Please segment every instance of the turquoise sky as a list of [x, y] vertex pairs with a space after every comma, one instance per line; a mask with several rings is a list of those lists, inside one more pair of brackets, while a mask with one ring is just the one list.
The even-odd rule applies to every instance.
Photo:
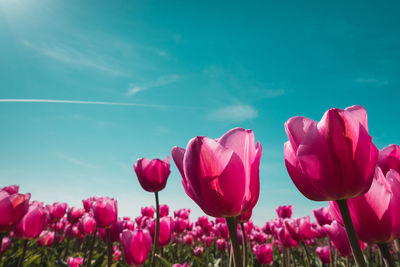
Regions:
[[[65, 201], [74, 205], [81, 205], [81, 199], [94, 195], [104, 195], [117, 197], [121, 215], [137, 216], [141, 206], [153, 204], [153, 195], [142, 190], [131, 166], [140, 157], [165, 158], [175, 145], [185, 147], [190, 138], [201, 134], [214, 138], [237, 126], [252, 129], [264, 148], [260, 170], [261, 195], [252, 217], [259, 224], [275, 216], [275, 206], [285, 204], [294, 204], [296, 216], [311, 214], [311, 209], [328, 204], [309, 201], [297, 191], [285, 169], [283, 155], [283, 144], [287, 139], [283, 124], [291, 116], [300, 115], [319, 120], [327, 109], [333, 107], [344, 108], [358, 103], [368, 110], [370, 132], [378, 148], [400, 141], [399, 99], [400, 57], [400, 2], [396, 1], [305, 1], [97, 1], [42, 1], [0, 0], [0, 99], [36, 99], [82, 101], [78, 103], [64, 103], [0, 102], [0, 185], [19, 184], [22, 192], [32, 192], [32, 198], [46, 202]], [[195, 217], [204, 214], [183, 191], [177, 168], [172, 164], [167, 188], [159, 194], [161, 203], [168, 203], [173, 208], [190, 207]], [[104, 102], [95, 105], [89, 101]]]

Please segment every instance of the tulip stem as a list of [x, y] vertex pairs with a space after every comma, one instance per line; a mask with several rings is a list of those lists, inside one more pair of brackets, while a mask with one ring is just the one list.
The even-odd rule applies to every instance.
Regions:
[[72, 233], [73, 225], [72, 223], [70, 226], [69, 236], [68, 234], [68, 236], [67, 243], [65, 249], [63, 260], [65, 261], [68, 253], [69, 247], [70, 242]]
[[233, 250], [232, 250], [235, 266], [236, 267], [242, 267], [243, 265], [242, 257], [241, 253], [237, 236], [237, 218], [235, 217], [226, 217], [226, 220], [228, 228], [232, 246]]
[[96, 238], [97, 229], [97, 225], [96, 225], [92, 240], [90, 247], [89, 257], [87, 261], [87, 267], [90, 267], [91, 265], [92, 258], [94, 247], [95, 242]]
[[26, 253], [28, 241], [26, 238], [23, 242], [23, 250], [18, 262], [18, 267], [22, 267], [24, 258]]
[[153, 251], [150, 264], [151, 267], [154, 267], [154, 258], [158, 248], [159, 230], [160, 221], [159, 212], [159, 203], [158, 192], [155, 192], [156, 210], [156, 227], [155, 231], [154, 244]]
[[243, 265], [246, 266], [247, 266], [248, 258], [248, 254], [247, 241], [245, 233], [244, 223], [242, 222], [240, 223], [243, 237], [243, 247], [242, 245], [243, 253]]
[[359, 267], [365, 267], [367, 266], [361, 250], [355, 230], [352, 222], [346, 199], [342, 200], [338, 200], [336, 201], [339, 207], [348, 238], [353, 254], [356, 264]]
[[112, 246], [110, 238], [109, 229], [110, 228], [106, 228], [107, 244], [108, 260], [108, 265], [106, 266], [110, 267], [112, 262]]
[[333, 267], [334, 263], [333, 257], [333, 253], [332, 246], [329, 240], [328, 241], [330, 256], [330, 260], [329, 267]]
[[384, 262], [386, 267], [395, 267], [395, 264], [393, 259], [390, 253], [388, 248], [387, 243], [379, 243], [377, 244], [379, 248], [382, 255], [383, 259]]
[[311, 266], [310, 263], [310, 258], [309, 253], [306, 246], [305, 245], [303, 241], [301, 241], [301, 243], [305, 252], [306, 256], [307, 265], [310, 267]]

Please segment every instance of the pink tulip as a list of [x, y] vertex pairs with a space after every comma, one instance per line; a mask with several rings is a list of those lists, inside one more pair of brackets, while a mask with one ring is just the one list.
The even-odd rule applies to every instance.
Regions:
[[[160, 224], [159, 239], [158, 246], [160, 247], [164, 247], [168, 245], [170, 243], [172, 231], [174, 227], [173, 220], [171, 217], [163, 217], [161, 218], [160, 219]], [[156, 222], [154, 219], [150, 225], [149, 230], [152, 237], [152, 240], [154, 240], [155, 232]]]
[[291, 218], [293, 211], [294, 207], [291, 205], [287, 205], [283, 206], [278, 206], [276, 209], [276, 211], [278, 215], [278, 217], [283, 219], [287, 218]]
[[[109, 228], [109, 233], [110, 241], [111, 243], [119, 241], [120, 235], [123, 230], [123, 225], [122, 221], [118, 218], [114, 224]], [[102, 228], [100, 228], [99, 231], [101, 237], [104, 242], [108, 242], [107, 241], [106, 229]]]
[[188, 219], [183, 219], [178, 217], [174, 219], [174, 231], [178, 233], [182, 233], [186, 228], [188, 223]]
[[320, 122], [303, 117], [292, 117], [284, 124], [289, 140], [284, 146], [285, 162], [289, 175], [300, 192], [309, 199], [317, 201], [338, 200], [353, 198], [366, 193], [371, 185], [378, 154], [378, 150], [372, 142], [372, 138], [368, 133], [367, 115], [365, 109], [359, 106], [352, 106], [344, 110], [336, 109], [331, 109], [326, 112]]
[[[400, 205], [400, 175], [395, 169], [390, 169], [385, 176], [379, 167], [377, 167], [373, 182], [369, 191], [364, 195], [348, 200], [348, 204], [351, 216], [358, 238], [364, 242], [373, 243], [385, 243], [400, 238], [400, 219], [399, 215]], [[336, 203], [329, 202], [336, 220], [342, 223], [342, 221], [338, 207]]]
[[139, 182], [144, 190], [151, 192], [158, 192], [165, 188], [170, 171], [170, 160], [168, 156], [164, 160], [156, 159], [150, 160], [146, 158], [142, 158], [137, 161], [134, 165], [134, 169], [138, 178]]
[[90, 199], [83, 199], [82, 201], [84, 208], [86, 212], [90, 212], [91, 208], [91, 204], [92, 204]]
[[125, 229], [133, 231], [135, 227], [135, 222], [129, 218], [124, 217], [123, 223], [123, 227], [124, 231]]
[[220, 238], [215, 241], [216, 243], [218, 251], [219, 250], [225, 250], [227, 243], [225, 239], [221, 238]]
[[312, 238], [311, 226], [310, 221], [310, 217], [308, 216], [306, 217], [299, 218], [293, 219], [288, 219], [284, 220], [284, 223], [291, 236], [294, 240], [298, 242], [304, 240]]
[[183, 208], [175, 211], [174, 212], [174, 217], [178, 217], [184, 219], [188, 219], [190, 214], [191, 209]]
[[113, 261], [117, 262], [119, 259], [121, 255], [121, 252], [116, 244], [115, 246], [114, 244], [113, 249]]
[[1, 255], [5, 252], [7, 251], [11, 244], [12, 240], [10, 237], [3, 237], [1, 241], [1, 246], [0, 255]]
[[188, 263], [185, 262], [183, 265], [179, 264], [173, 264], [172, 267], [190, 267]]
[[155, 208], [151, 206], [152, 207], [143, 207], [141, 208], [141, 212], [142, 216], [146, 216], [152, 218], [154, 217], [154, 214], [156, 210]]
[[186, 234], [184, 237], [184, 241], [186, 245], [191, 246], [194, 244], [194, 240], [193, 235], [189, 234]]
[[113, 199], [107, 197], [105, 198], [97, 201], [93, 203], [92, 207], [94, 215], [94, 217], [99, 228], [108, 228], [110, 227], [116, 222], [117, 218], [118, 211], [117, 210], [117, 201]]
[[67, 209], [67, 204], [65, 203], [54, 202], [52, 206], [48, 205], [46, 207], [48, 210], [51, 218], [53, 222], [59, 221], [65, 214]]
[[257, 202], [259, 197], [259, 165], [262, 151], [260, 143], [255, 144], [253, 131], [236, 128], [229, 131], [216, 141], [207, 137], [196, 137], [189, 141], [186, 150], [175, 146], [172, 150], [172, 156], [181, 174], [184, 188], [189, 197], [193, 199], [206, 214], [215, 217], [230, 217], [239, 215], [253, 209]]
[[19, 186], [17, 185], [9, 185], [11, 186], [7, 186], [1, 189], [0, 190], [2, 190], [8, 192], [10, 195], [17, 194], [19, 190]]
[[0, 189], [0, 232], [6, 232], [12, 230], [15, 226], [21, 219], [28, 210], [29, 204], [30, 194], [10, 194], [6, 191]]
[[330, 224], [331, 223], [333, 219], [330, 213], [328, 208], [326, 207], [322, 207], [318, 209], [314, 209], [313, 212], [315, 218], [317, 222], [320, 226], [322, 226], [326, 224]]
[[33, 239], [38, 238], [43, 229], [45, 225], [47, 216], [45, 208], [38, 206], [34, 205], [30, 205], [27, 212], [16, 226], [14, 230], [15, 236], [20, 239]]
[[67, 218], [69, 222], [74, 224], [77, 223], [82, 216], [85, 212], [85, 211], [86, 210], [75, 207], [70, 207], [67, 212]]
[[165, 217], [169, 215], [169, 206], [166, 204], [162, 205], [160, 205], [160, 217]]
[[94, 233], [96, 225], [96, 221], [90, 214], [86, 213], [80, 218], [80, 224], [79, 222], [80, 229], [84, 234], [91, 235]]
[[76, 258], [70, 257], [69, 257], [67, 261], [67, 265], [70, 267], [78, 267], [82, 265], [83, 265], [83, 258], [79, 257], [74, 257]]
[[400, 146], [393, 144], [382, 149], [379, 153], [377, 165], [380, 167], [385, 176], [390, 169], [396, 170], [399, 174], [400, 172]]
[[143, 229], [137, 229], [133, 231], [124, 230], [120, 235], [121, 244], [125, 261], [131, 266], [136, 265], [142, 265], [146, 260], [151, 249], [152, 243], [152, 239], [149, 232]]
[[336, 221], [334, 221], [329, 225], [324, 225], [323, 227], [325, 231], [329, 237], [333, 246], [337, 249], [339, 253], [342, 257], [346, 257], [352, 254], [352, 251], [347, 237], [345, 228]]
[[316, 252], [320, 259], [322, 263], [327, 264], [329, 264], [331, 261], [330, 249], [329, 246], [324, 246], [322, 247], [318, 247], [316, 248]]
[[194, 255], [198, 257], [199, 257], [203, 254], [204, 250], [204, 248], [200, 246], [196, 246], [193, 250]]
[[54, 240], [54, 232], [46, 231], [42, 231], [42, 233], [40, 235], [38, 243], [39, 246], [44, 246], [48, 247], [51, 246]]
[[267, 244], [257, 245], [253, 247], [253, 251], [255, 255], [258, 262], [263, 265], [265, 264], [267, 265], [272, 264], [273, 260], [273, 247], [271, 243], [269, 243]]
[[249, 211], [238, 216], [238, 222], [243, 223], [249, 221], [252, 215], [252, 210], [249, 210]]
[[298, 241], [294, 240], [285, 226], [283, 226], [281, 227], [276, 229], [276, 235], [279, 240], [283, 245], [284, 246], [288, 248], [292, 247], [296, 247], [298, 243], [296, 242]]

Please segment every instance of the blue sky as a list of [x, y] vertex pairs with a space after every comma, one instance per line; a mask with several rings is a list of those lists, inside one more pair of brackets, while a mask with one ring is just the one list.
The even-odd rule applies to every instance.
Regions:
[[[22, 192], [32, 192], [32, 198], [46, 202], [65, 201], [74, 205], [81, 205], [81, 199], [94, 195], [106, 195], [117, 197], [121, 215], [137, 216], [141, 206], [153, 204], [153, 195], [142, 190], [131, 167], [139, 157], [164, 158], [175, 145], [185, 147], [190, 138], [201, 135], [217, 138], [233, 127], [251, 128], [264, 148], [260, 170], [261, 193], [252, 218], [259, 224], [275, 216], [275, 206], [283, 204], [294, 204], [296, 216], [311, 214], [311, 209], [327, 204], [309, 201], [297, 191], [286, 171], [283, 158], [283, 144], [287, 139], [283, 124], [291, 116], [300, 115], [319, 120], [327, 109], [333, 107], [344, 108], [358, 103], [368, 110], [370, 132], [376, 145], [380, 148], [392, 143], [400, 143], [399, 104], [400, 51], [399, 2], [339, 1], [332, 5], [323, 1], [254, 1], [245, 3], [233, 1], [126, 1], [44, 1], [0, 0], [0, 99], [40, 99], [126, 103], [131, 105], [96, 105], [88, 103], [30, 103], [0, 102], [0, 185], [19, 184]], [[160, 193], [160, 203], [168, 203], [172, 208], [191, 207], [194, 217], [203, 213], [184, 192], [176, 166], [171, 164], [172, 171], [166, 189]]]

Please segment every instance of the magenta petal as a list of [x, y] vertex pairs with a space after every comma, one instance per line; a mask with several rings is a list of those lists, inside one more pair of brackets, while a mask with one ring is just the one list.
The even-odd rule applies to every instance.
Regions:
[[348, 111], [350, 115], [362, 125], [366, 130], [368, 133], [368, 125], [367, 114], [366, 109], [358, 105], [354, 105], [345, 109], [345, 111]]
[[390, 169], [393, 169], [400, 173], [400, 146], [393, 144], [382, 149], [379, 153], [378, 161], [377, 163], [378, 165], [382, 170], [385, 175]]
[[295, 152], [296, 151], [297, 152], [298, 147], [303, 141], [308, 132], [313, 128], [316, 128], [317, 124], [315, 121], [305, 117], [296, 116], [289, 119], [285, 124], [285, 128], [289, 141], [291, 144]]
[[176, 147], [173, 147], [172, 152], [171, 150], [172, 157], [182, 177], [185, 177], [184, 173], [184, 169], [183, 164], [184, 157], [186, 150], [182, 148], [178, 147], [174, 146]]

